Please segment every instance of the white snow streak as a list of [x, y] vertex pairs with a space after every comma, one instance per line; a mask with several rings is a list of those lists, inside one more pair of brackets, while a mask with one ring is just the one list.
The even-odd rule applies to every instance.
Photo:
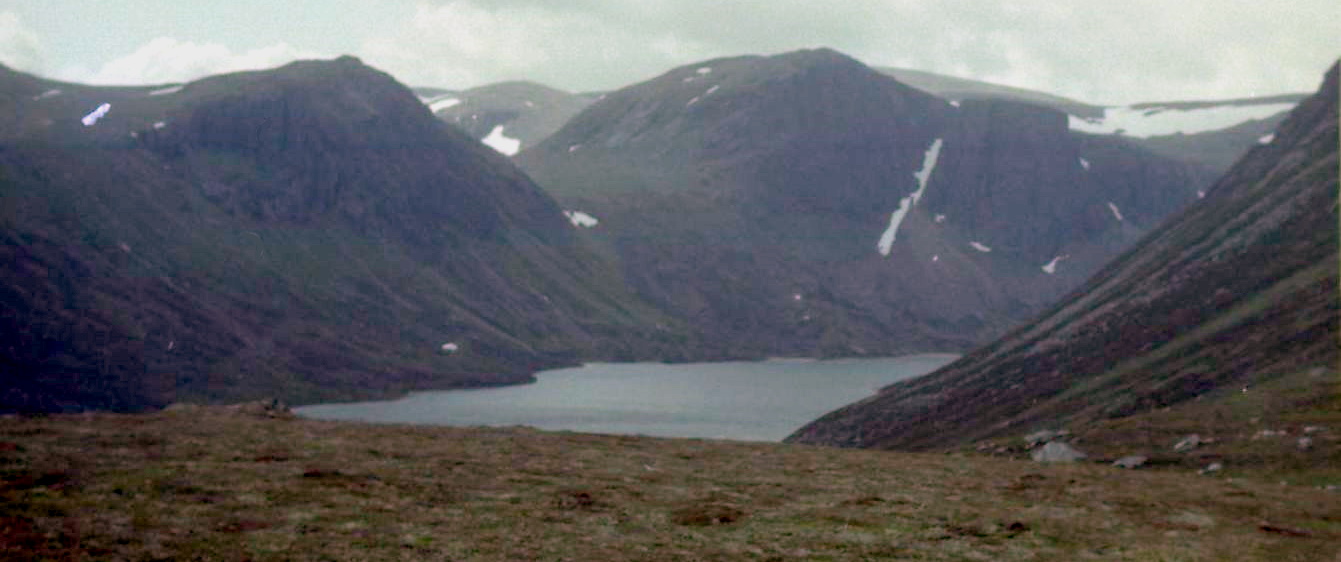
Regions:
[[32, 98], [35, 101], [37, 101], [56, 96], [60, 95], [62, 92], [58, 89], [50, 89]]
[[504, 131], [505, 127], [502, 124], [494, 127], [489, 135], [482, 139], [482, 142], [501, 153], [510, 156], [514, 156], [519, 152], [521, 145], [521, 140], [505, 136]]
[[185, 87], [182, 85], [178, 85], [150, 91], [148, 94], [150, 96], [157, 96], [174, 94], [179, 92]]
[[459, 345], [455, 343], [449, 342], [450, 343], [445, 343], [441, 346], [441, 350], [448, 353], [456, 353], [459, 349]]
[[1140, 138], [1178, 133], [1191, 134], [1221, 129], [1252, 120], [1262, 119], [1293, 108], [1295, 103], [1271, 103], [1254, 105], [1225, 105], [1186, 110], [1157, 107], [1138, 109], [1127, 107], [1115, 107], [1105, 108], [1105, 116], [1100, 119], [1091, 119], [1069, 116], [1070, 129], [1088, 133], [1105, 134], [1118, 133]]
[[696, 70], [696, 73], [700, 75], [704, 75], [708, 74], [712, 72], [712, 67], [701, 67]]
[[1110, 209], [1115, 217], [1119, 222], [1124, 221], [1124, 218], [1120, 210], [1117, 205], [1111, 202], [1106, 203]]
[[892, 249], [892, 245], [896, 239], [897, 231], [907, 213], [911, 208], [912, 196], [901, 198], [899, 208], [892, 213], [890, 223], [888, 227], [882, 234], [878, 242], [878, 250], [882, 256], [888, 256]]
[[976, 241], [969, 242], [972, 247], [980, 252], [987, 253], [993, 250], [989, 247], [984, 245]]
[[882, 256], [888, 256], [896, 239], [898, 229], [909, 211], [921, 198], [937, 163], [944, 139], [937, 138], [925, 152], [922, 168], [913, 174], [918, 183], [918, 189], [907, 197], [901, 198], [899, 208], [892, 213], [890, 223], [879, 239], [877, 249]]
[[571, 153], [576, 151], [581, 148], [581, 144], [573, 144], [575, 145], [570, 145], [568, 148], [568, 152]]
[[936, 166], [943, 143], [943, 139], [937, 138], [924, 154], [924, 158], [922, 168], [913, 175], [917, 179], [919, 186], [918, 190], [912, 194], [913, 204], [918, 203]]
[[957, 107], [961, 107], [961, 103], [956, 100], [952, 100], [948, 103], [954, 107], [959, 108]]
[[1260, 144], [1265, 145], [1272, 143], [1275, 138], [1274, 132], [1261, 137], [1256, 141]]
[[92, 126], [107, 114], [111, 106], [109, 103], [103, 103], [94, 110], [82, 118], [81, 121], [85, 127]]
[[158, 121], [154, 123], [153, 123], [152, 127], [156, 130], [160, 130], [166, 127], [166, 123], [163, 121]]
[[691, 106], [700, 101], [700, 97], [695, 97], [691, 99], [690, 99], [686, 105], [686, 107]]
[[944, 214], [936, 214], [934, 217], [934, 222], [938, 224], [944, 223], [948, 217]]
[[582, 211], [573, 211], [565, 210], [563, 213], [575, 227], [592, 228], [599, 224], [599, 220], [592, 216]]
[[707, 90], [704, 95], [710, 95], [719, 90], [720, 89], [720, 85], [714, 85]]
[[1084, 158], [1079, 158], [1079, 162], [1083, 169], [1087, 171], [1091, 169], [1091, 163]]
[[436, 114], [439, 111], [453, 107], [461, 103], [460, 99], [453, 97], [447, 97], [430, 101], [427, 105], [431, 112]]
[[1057, 266], [1060, 261], [1070, 256], [1060, 255], [1055, 257], [1041, 268], [1044, 272], [1050, 275], [1055, 274]]

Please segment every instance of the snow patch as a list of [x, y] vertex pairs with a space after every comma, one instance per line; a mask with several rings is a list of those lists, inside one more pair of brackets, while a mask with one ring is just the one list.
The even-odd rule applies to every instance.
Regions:
[[570, 145], [568, 148], [568, 152], [571, 153], [576, 151], [581, 148], [582, 144], [573, 144], [575, 145]]
[[877, 249], [882, 256], [888, 256], [896, 239], [898, 229], [907, 214], [923, 195], [929, 180], [936, 166], [943, 143], [943, 139], [937, 138], [925, 152], [922, 168], [913, 174], [918, 183], [918, 189], [908, 196], [901, 199], [899, 208], [892, 213], [889, 226], [882, 234], [877, 244]]
[[950, 105], [957, 108], [961, 106], [961, 102], [960, 102], [956, 100], [953, 100], [949, 101]]
[[453, 342], [449, 342], [441, 345], [440, 349], [444, 352], [449, 353], [454, 353], [460, 350], [459, 345]]
[[1078, 158], [1079, 162], [1083, 169], [1087, 171], [1091, 169], [1091, 163], [1084, 158]]
[[878, 242], [877, 246], [879, 253], [883, 256], [888, 256], [891, 252], [893, 243], [895, 242], [898, 229], [909, 210], [911, 210], [912, 196], [901, 198], [899, 208], [892, 213], [890, 223], [886, 230], [882, 234]]
[[1265, 145], [1270, 144], [1274, 141], [1275, 137], [1274, 133], [1270, 133], [1261, 137], [1256, 141], [1260, 144]]
[[1050, 275], [1055, 274], [1057, 266], [1060, 261], [1069, 257], [1065, 255], [1060, 255], [1055, 257], [1041, 268], [1044, 272]]
[[690, 99], [686, 105], [686, 107], [691, 106], [700, 101], [700, 97], [695, 97], [691, 99]]
[[59, 89], [50, 89], [32, 98], [35, 102], [41, 100], [60, 95], [63, 92]]
[[913, 175], [918, 180], [919, 188], [912, 195], [912, 200], [913, 204], [918, 203], [925, 190], [929, 180], [935, 169], [943, 144], [943, 139], [937, 138], [924, 154], [924, 158], [922, 168]]
[[710, 95], [719, 90], [720, 89], [720, 85], [714, 85], [707, 90], [704, 95]]
[[454, 97], [435, 99], [427, 103], [428, 107], [433, 114], [443, 110], [453, 107], [460, 104], [462, 100]]
[[95, 124], [108, 113], [111, 107], [110, 103], [103, 103], [93, 111], [83, 117], [81, 121], [85, 127], [93, 126]]
[[592, 216], [582, 211], [575, 211], [565, 210], [563, 213], [575, 227], [592, 228], [599, 224], [599, 220]]
[[1198, 189], [1197, 194], [1197, 195], [1199, 199], [1204, 199], [1206, 195], [1205, 191], [1199, 190]]
[[701, 67], [696, 70], [696, 73], [700, 75], [704, 75], [708, 74], [712, 72], [712, 67]]
[[933, 262], [938, 262], [939, 260], [939, 255], [934, 255], [932, 259]]
[[176, 85], [178, 86], [173, 86], [159, 89], [151, 91], [147, 94], [150, 96], [158, 96], [174, 94], [179, 92], [185, 87], [182, 85]]
[[796, 301], [800, 301], [804, 298], [803, 297], [800, 293], [795, 293], [797, 294], [793, 294], [793, 300]]
[[152, 127], [156, 130], [160, 130], [166, 127], [166, 123], [163, 121], [158, 121], [154, 123], [153, 123]]
[[535, 106], [534, 102], [528, 100], [524, 102], [525, 106], [529, 108], [534, 108]]
[[501, 153], [510, 156], [514, 156], [519, 152], [521, 145], [521, 140], [515, 138], [511, 138], [504, 135], [505, 126], [499, 125], [493, 128], [489, 135], [482, 139], [482, 142]]
[[1141, 138], [1179, 133], [1192, 134], [1227, 128], [1247, 121], [1263, 119], [1295, 107], [1295, 103], [1269, 103], [1253, 105], [1224, 105], [1193, 109], [1178, 109], [1166, 107], [1114, 107], [1104, 108], [1104, 118], [1081, 118], [1073, 115], [1069, 117], [1069, 129], [1087, 133], [1104, 134], [1120, 133], [1129, 136]]
[[1112, 202], [1108, 202], [1107, 204], [1113, 214], [1118, 221], [1124, 221], [1124, 218], [1120, 210], [1117, 205]]
[[944, 214], [935, 214], [934, 218], [934, 222], [938, 224], [944, 223], [947, 220], [947, 216]]
[[991, 252], [992, 250], [991, 248], [976, 241], [969, 242], [973, 248], [980, 252], [987, 253]]

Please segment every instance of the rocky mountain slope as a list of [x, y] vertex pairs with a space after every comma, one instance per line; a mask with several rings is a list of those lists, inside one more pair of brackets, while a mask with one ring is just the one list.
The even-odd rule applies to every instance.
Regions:
[[584, 213], [591, 231], [620, 262], [627, 281], [645, 298], [703, 332], [701, 349], [722, 356], [889, 354], [912, 351], [961, 350], [994, 337], [1063, 294], [1174, 210], [1194, 199], [1207, 178], [1198, 169], [1158, 156], [1118, 138], [1073, 133], [1063, 112], [1004, 100], [948, 102], [902, 84], [832, 50], [816, 50], [769, 57], [730, 57], [675, 69], [658, 78], [608, 94], [539, 145], [520, 154], [516, 160], [569, 210]]
[[519, 150], [535, 145], [555, 132], [570, 119], [595, 100], [594, 96], [574, 94], [531, 82], [517, 81], [492, 84], [457, 92], [429, 89], [415, 89], [421, 99], [439, 118], [464, 130], [473, 137], [509, 156], [515, 155]]
[[51, 82], [0, 67], [0, 251], [7, 266], [0, 275], [0, 341], [0, 410], [138, 409], [186, 399], [218, 400], [277, 395], [296, 402], [368, 396], [420, 388], [524, 382], [536, 368], [569, 363], [586, 356], [647, 355], [673, 333], [659, 314], [631, 298], [613, 269], [596, 257], [553, 202], [505, 158], [434, 118], [413, 94], [387, 76], [347, 57], [333, 61], [295, 63], [276, 70], [218, 76], [187, 84], [150, 88], [98, 88]]
[[914, 449], [948, 447], [989, 438], [1021, 435], [1031, 430], [1147, 415], [1199, 402], [1226, 403], [1289, 380], [1320, 388], [1302, 403], [1267, 397], [1276, 409], [1335, 408], [1335, 366], [1338, 360], [1338, 134], [1338, 68], [1331, 68], [1319, 92], [1302, 103], [1284, 120], [1271, 142], [1257, 146], [1210, 189], [1205, 200], [1180, 213], [1039, 318], [933, 374], [887, 387], [877, 395], [834, 412], [795, 432], [789, 441], [845, 446]]

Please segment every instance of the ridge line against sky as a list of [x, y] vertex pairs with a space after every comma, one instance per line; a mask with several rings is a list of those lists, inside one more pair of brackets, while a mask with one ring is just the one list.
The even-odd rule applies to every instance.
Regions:
[[1332, 0], [1286, 0], [1272, 3], [1242, 0], [1024, 0], [1005, 2], [978, 0], [854, 0], [836, 4], [794, 0], [719, 2], [708, 0], [573, 0], [561, 3], [538, 0], [387, 0], [383, 1], [155, 0], [0, 0], [0, 63], [51, 78], [95, 84], [156, 84], [185, 81], [216, 73], [277, 66], [296, 59], [353, 55], [411, 85], [461, 89], [506, 80], [527, 79], [574, 92], [614, 89], [650, 78], [676, 66], [723, 56], [770, 54], [826, 45], [873, 65], [916, 69], [1037, 90], [1092, 103], [1113, 104], [1182, 99], [1222, 99], [1314, 90], [1326, 68], [1341, 56], [1341, 8]]

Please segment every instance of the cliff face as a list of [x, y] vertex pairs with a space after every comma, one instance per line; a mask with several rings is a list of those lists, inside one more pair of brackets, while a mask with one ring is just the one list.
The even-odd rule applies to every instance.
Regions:
[[1073, 133], [1063, 112], [1009, 101], [985, 100], [954, 104], [906, 86], [835, 51], [817, 50], [775, 56], [720, 59], [679, 68], [650, 81], [608, 94], [539, 146], [522, 152], [516, 160], [566, 208], [587, 211], [602, 222], [590, 231], [603, 242], [639, 295], [668, 311], [701, 333], [696, 348], [720, 356], [891, 354], [927, 350], [964, 350], [1004, 332], [1071, 288], [1181, 205], [1193, 200], [1208, 179], [1200, 169], [1157, 156], [1119, 139]]
[[[140, 409], [179, 400], [236, 400], [275, 395], [294, 402], [373, 396], [412, 389], [525, 382], [534, 370], [591, 357], [655, 356], [676, 337], [673, 324], [626, 292], [614, 270], [579, 237], [555, 203], [503, 157], [434, 118], [406, 88], [350, 57], [328, 62], [300, 62], [272, 71], [226, 75], [164, 88], [100, 88], [54, 83], [12, 72], [0, 79], [5, 114], [18, 119], [0, 138], [0, 228], [8, 267], [0, 277], [4, 307], [4, 410]], [[111, 109], [87, 127], [80, 117], [105, 102]]]
[[1334, 65], [1317, 94], [1300, 104], [1280, 126], [1272, 143], [1255, 147], [1207, 192], [1206, 199], [1181, 212], [1037, 319], [933, 374], [886, 387], [879, 394], [826, 415], [794, 433], [788, 441], [845, 446], [910, 449], [942, 447], [1084, 421], [1128, 416], [1212, 395], [1223, 389], [1250, 388], [1312, 367], [1333, 367], [1338, 358], [1337, 69]]

